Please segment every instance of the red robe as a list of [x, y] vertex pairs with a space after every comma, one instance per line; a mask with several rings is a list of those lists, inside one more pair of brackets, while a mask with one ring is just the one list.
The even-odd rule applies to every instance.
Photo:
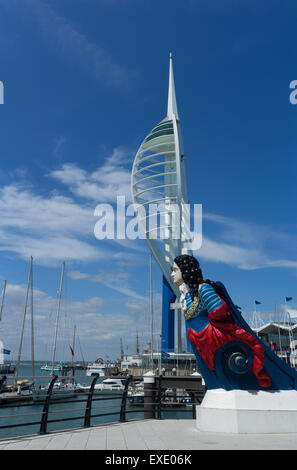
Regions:
[[271, 381], [270, 377], [264, 370], [264, 351], [262, 347], [255, 337], [245, 330], [231, 322], [231, 316], [228, 305], [222, 300], [223, 304], [211, 312], [208, 317], [210, 323], [201, 331], [197, 332], [191, 328], [188, 329], [188, 339], [196, 346], [197, 350], [208, 366], [211, 370], [215, 370], [214, 362], [217, 349], [231, 341], [242, 341], [250, 347], [253, 353], [253, 363], [251, 369], [252, 373], [256, 376], [259, 385], [266, 388], [270, 386]]

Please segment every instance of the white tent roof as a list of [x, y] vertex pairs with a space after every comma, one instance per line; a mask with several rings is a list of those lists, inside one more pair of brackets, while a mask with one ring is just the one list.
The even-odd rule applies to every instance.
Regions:
[[287, 332], [291, 330], [293, 331], [297, 331], [297, 324], [289, 325], [287, 324], [270, 322], [262, 326], [257, 328], [253, 328], [253, 330], [257, 333], [276, 334], [280, 330], [284, 331], [282, 332]]

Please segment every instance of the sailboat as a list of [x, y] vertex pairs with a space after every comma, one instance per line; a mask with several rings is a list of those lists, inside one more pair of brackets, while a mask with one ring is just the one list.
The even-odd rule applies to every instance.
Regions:
[[59, 364], [55, 364], [54, 367], [51, 363], [47, 362], [41, 366], [40, 369], [41, 370], [46, 371], [57, 372], [61, 372], [64, 364], [61, 361]]
[[[23, 315], [21, 333], [18, 353], [17, 362], [14, 371], [14, 380], [12, 385], [6, 385], [6, 378], [2, 378], [0, 402], [4, 403], [23, 400], [32, 398], [32, 387], [34, 387], [34, 340], [33, 307], [33, 259], [31, 255], [30, 266], [27, 287], [26, 294], [24, 311]], [[28, 302], [30, 287], [31, 289], [31, 347], [32, 369], [32, 379], [31, 383], [28, 379], [21, 379], [17, 380], [20, 366], [21, 355], [23, 342], [25, 322], [28, 304]], [[4, 300], [2, 296], [1, 315], [2, 313]]]
[[[55, 359], [57, 339], [60, 312], [62, 293], [63, 283], [65, 268], [65, 262], [63, 262], [62, 267], [60, 279], [60, 283], [58, 293], [58, 299], [56, 315], [54, 336], [52, 356], [52, 360], [50, 366], [48, 363], [43, 366], [42, 370], [47, 370], [51, 372], [53, 377], [54, 372], [58, 372], [62, 370], [63, 363], [56, 365], [55, 363]], [[51, 399], [55, 400], [58, 399], [62, 399], [75, 396], [77, 392], [81, 389], [80, 385], [75, 383], [74, 379], [70, 382], [66, 382], [62, 379], [55, 382], [52, 392]], [[41, 386], [33, 391], [33, 401], [44, 401], [47, 395], [49, 384], [44, 387]]]
[[[5, 362], [4, 357], [5, 354], [10, 354], [10, 350], [4, 348], [3, 341], [1, 342], [2, 350], [0, 350], [0, 374], [13, 374], [15, 370], [15, 366], [11, 363]], [[2, 315], [4, 307], [4, 302], [6, 290], [7, 281], [5, 279], [2, 293], [2, 297], [0, 311], [0, 323], [2, 319]]]

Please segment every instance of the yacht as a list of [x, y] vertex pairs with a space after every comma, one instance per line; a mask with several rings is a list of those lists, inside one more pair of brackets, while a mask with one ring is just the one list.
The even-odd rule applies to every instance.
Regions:
[[116, 364], [111, 362], [99, 362], [95, 361], [88, 364], [87, 367], [86, 375], [88, 376], [92, 376], [99, 373], [99, 377], [106, 377], [111, 371], [111, 370], [116, 368]]
[[[50, 399], [51, 400], [55, 400], [75, 397], [79, 391], [83, 391], [83, 387], [80, 384], [68, 382], [66, 383], [62, 381], [57, 381], [54, 385]], [[40, 386], [39, 388], [33, 390], [33, 401], [37, 402], [45, 400], [48, 392], [49, 384], [44, 387]]]
[[[96, 384], [94, 388], [94, 393], [107, 394], [122, 394], [125, 388], [125, 385], [127, 378], [123, 377], [119, 378], [120, 377], [111, 377], [113, 378], [108, 378], [102, 381], [102, 383]], [[87, 391], [90, 389], [90, 385], [86, 386], [80, 386], [80, 391]]]

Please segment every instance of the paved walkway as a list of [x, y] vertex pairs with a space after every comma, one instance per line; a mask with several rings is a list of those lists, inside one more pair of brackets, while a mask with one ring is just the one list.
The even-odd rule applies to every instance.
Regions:
[[297, 434], [241, 434], [210, 433], [197, 431], [195, 420], [171, 420], [146, 420], [104, 425], [81, 430], [67, 431], [42, 436], [26, 437], [16, 439], [0, 441], [0, 450], [189, 450], [297, 450]]

